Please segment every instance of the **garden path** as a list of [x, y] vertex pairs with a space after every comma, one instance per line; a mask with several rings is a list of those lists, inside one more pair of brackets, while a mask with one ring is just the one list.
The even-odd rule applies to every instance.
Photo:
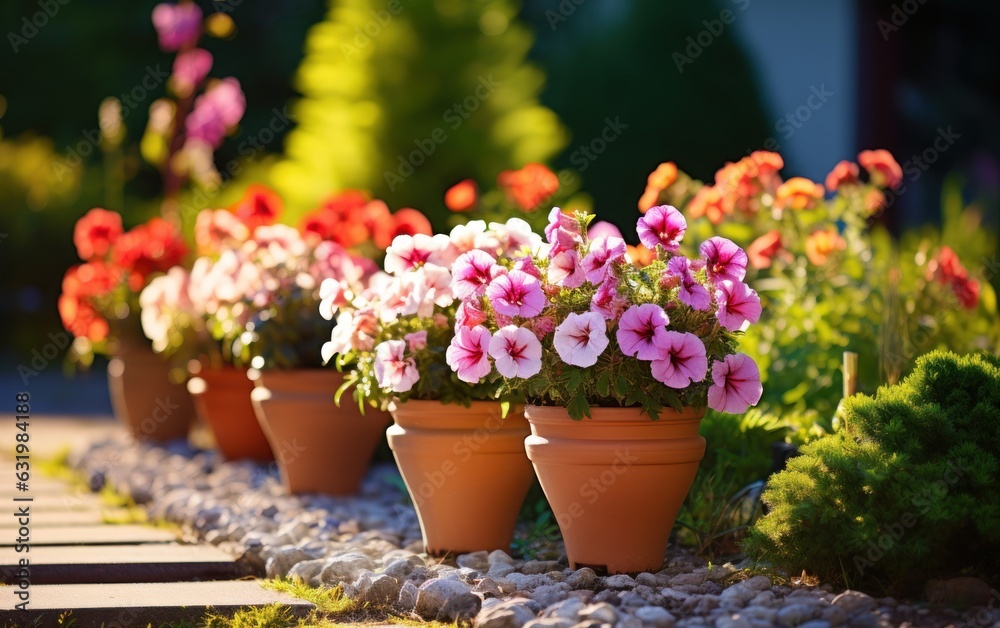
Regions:
[[[18, 488], [13, 447], [0, 447], [0, 469], [9, 468], [9, 481], [0, 485], [0, 586], [0, 627], [56, 626], [63, 615], [75, 627], [103, 626], [110, 627], [198, 621], [210, 606], [214, 614], [231, 615], [238, 609], [280, 603], [288, 606], [296, 616], [304, 616], [314, 608], [312, 604], [288, 595], [264, 589], [252, 580], [238, 580], [248, 573], [233, 557], [210, 545], [184, 543], [177, 530], [136, 523], [135, 512], [111, 505], [69, 481], [44, 477], [37, 465], [70, 447], [92, 441], [115, 431], [116, 425], [109, 421], [37, 416], [29, 425], [31, 465], [27, 492]], [[14, 443], [15, 426], [5, 424], [0, 431], [0, 442]], [[27, 519], [27, 540], [22, 526]], [[17, 607], [26, 600], [25, 611]]]

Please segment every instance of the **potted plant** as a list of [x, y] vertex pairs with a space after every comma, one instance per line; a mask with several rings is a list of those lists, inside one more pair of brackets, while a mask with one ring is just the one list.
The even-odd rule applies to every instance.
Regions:
[[706, 445], [697, 428], [706, 407], [738, 414], [757, 402], [762, 392], [756, 363], [734, 350], [740, 330], [759, 319], [761, 309], [756, 293], [742, 282], [746, 269], [746, 254], [730, 241], [716, 237], [701, 244], [699, 259], [678, 254], [686, 228], [685, 218], [672, 206], [651, 207], [637, 225], [641, 241], [655, 256], [648, 264], [628, 258], [625, 241], [612, 235], [587, 238], [587, 227], [592, 217], [579, 212], [570, 217], [554, 207], [545, 230], [547, 245], [538, 248], [529, 260], [493, 259], [477, 266], [483, 290], [465, 294], [459, 308], [483, 314], [463, 322], [465, 329], [453, 337], [450, 350], [468, 357], [475, 343], [484, 350], [479, 361], [450, 361], [459, 376], [473, 368], [480, 377], [495, 373], [499, 395], [522, 395], [528, 403], [525, 413], [532, 430], [524, 445], [560, 526], [572, 568], [588, 566], [605, 573], [656, 571], [662, 564], [671, 527], [694, 478]]
[[170, 363], [154, 354], [141, 332], [139, 322], [139, 293], [151, 279], [181, 261], [188, 250], [174, 225], [156, 217], [124, 233], [120, 214], [100, 208], [93, 208], [77, 222], [74, 231], [74, 242], [83, 263], [70, 268], [64, 277], [58, 306], [63, 325], [75, 338], [71, 352], [73, 358], [89, 367], [95, 353], [111, 356], [108, 368], [109, 386], [114, 413], [136, 440], [161, 442], [186, 437], [194, 413], [190, 397], [183, 387], [183, 375], [172, 371]]
[[331, 323], [320, 314], [320, 297], [334, 292], [348, 294], [361, 293], [377, 266], [369, 258], [352, 254], [348, 249], [371, 256], [396, 232], [430, 232], [429, 222], [415, 210], [401, 210], [392, 215], [383, 201], [371, 200], [362, 192], [350, 191], [332, 197], [300, 222], [301, 237], [287, 233], [298, 254], [266, 272], [275, 278], [274, 285], [252, 305], [253, 314], [233, 346], [241, 361], [252, 366], [250, 373], [256, 387], [251, 396], [259, 420], [275, 454], [286, 490], [291, 493], [316, 492], [338, 495], [355, 494], [390, 420], [386, 412], [371, 412], [366, 418], [354, 404], [337, 407], [333, 393], [344, 385], [345, 373], [322, 365], [321, 348], [331, 332]]
[[426, 551], [433, 555], [456, 554], [480, 550], [509, 549], [517, 515], [532, 481], [532, 470], [522, 447], [529, 430], [515, 396], [499, 397], [497, 385], [472, 368], [455, 374], [448, 364], [475, 361], [471, 355], [460, 355], [449, 348], [455, 333], [467, 337], [467, 322], [485, 314], [461, 307], [457, 296], [482, 289], [476, 271], [476, 260], [497, 257], [507, 259], [540, 245], [540, 239], [523, 220], [515, 218], [503, 223], [472, 222], [454, 228], [449, 235], [396, 236], [386, 253], [384, 273], [375, 274], [365, 291], [356, 294], [331, 286], [324, 290], [323, 313], [338, 320], [330, 341], [323, 348], [325, 358], [351, 367], [338, 394], [338, 400], [352, 386], [357, 404], [389, 409], [395, 424], [387, 431], [389, 443], [418, 514]]

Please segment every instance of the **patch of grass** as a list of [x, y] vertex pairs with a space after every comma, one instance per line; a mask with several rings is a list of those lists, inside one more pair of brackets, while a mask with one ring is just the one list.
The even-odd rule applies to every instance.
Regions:
[[[332, 588], [314, 587], [284, 578], [258, 581], [263, 587], [308, 601], [317, 606], [316, 610], [308, 617], [302, 620], [295, 620], [282, 626], [301, 628], [330, 628], [336, 626], [372, 624], [376, 623], [406, 626], [420, 626], [426, 628], [454, 628], [458, 625], [439, 622], [427, 622], [408, 614], [401, 613], [398, 609], [392, 606], [377, 606], [358, 603], [344, 596], [341, 587]], [[241, 628], [255, 626], [270, 628], [271, 624], [218, 624], [205, 628]]]
[[265, 606], [237, 611], [232, 617], [209, 614], [203, 621], [202, 628], [289, 628], [296, 625], [296, 621], [288, 607], [280, 604], [273, 604]]

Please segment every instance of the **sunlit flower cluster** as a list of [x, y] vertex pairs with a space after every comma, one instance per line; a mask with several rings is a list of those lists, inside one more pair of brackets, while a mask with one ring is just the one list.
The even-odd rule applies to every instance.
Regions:
[[[513, 260], [541, 247], [542, 241], [522, 219], [514, 218], [504, 223], [471, 222], [455, 227], [449, 235], [398, 235], [385, 252], [384, 272], [376, 273], [361, 290], [337, 280], [327, 280], [322, 284], [320, 310], [323, 316], [337, 321], [330, 339], [322, 348], [324, 360], [330, 360], [337, 356], [355, 362], [355, 371], [350, 377], [365, 399], [379, 403], [405, 393], [420, 395], [419, 387], [433, 385], [431, 379], [443, 377], [447, 386], [451, 380], [447, 364], [476, 360], [476, 356], [460, 354], [447, 345], [455, 329], [469, 329], [468, 323], [479, 320], [485, 313], [460, 306], [461, 300], [474, 295], [483, 295], [490, 286], [505, 303], [508, 311], [528, 311], [538, 298], [525, 300], [519, 295], [520, 283], [499, 284], [490, 274], [497, 259]], [[464, 383], [454, 394], [467, 397], [477, 393]], [[477, 342], [465, 332], [460, 332], [471, 348]], [[512, 270], [507, 275], [527, 275], [526, 270]], [[449, 391], [438, 390], [437, 395], [448, 395]], [[490, 346], [479, 344], [485, 354]], [[464, 382], [473, 383], [460, 375]]]
[[[575, 391], [564, 390], [560, 378], [570, 366], [583, 370], [585, 379], [599, 380], [602, 374], [615, 372], [624, 362], [649, 364], [635, 373], [650, 381], [630, 379], [627, 385], [642, 394], [634, 400], [655, 413], [664, 399], [696, 405], [708, 404], [719, 411], [742, 412], [761, 397], [760, 376], [752, 360], [731, 350], [732, 334], [759, 320], [762, 311], [756, 292], [744, 283], [748, 255], [731, 241], [717, 236], [703, 243], [697, 260], [677, 254], [688, 226], [684, 217], [672, 206], [650, 207], [636, 227], [642, 243], [657, 254], [657, 262], [642, 269], [628, 260], [625, 241], [611, 234], [588, 238], [585, 228], [588, 218], [552, 209], [545, 233], [546, 242], [507, 260], [478, 249], [457, 257], [452, 270], [452, 294], [461, 301], [454, 334], [447, 351], [447, 361], [460, 380], [475, 385], [488, 377], [494, 367], [511, 391], [535, 401], [572, 400]], [[616, 396], [610, 392], [598, 393], [583, 404], [609, 402]]]
[[180, 263], [187, 253], [187, 248], [175, 226], [160, 218], [154, 218], [125, 232], [120, 214], [99, 208], [93, 208], [75, 224], [73, 240], [83, 264], [71, 267], [64, 277], [58, 307], [63, 324], [74, 336], [85, 339], [91, 343], [100, 343], [110, 336], [115, 321], [129, 316], [132, 312], [136, 296], [151, 278]]

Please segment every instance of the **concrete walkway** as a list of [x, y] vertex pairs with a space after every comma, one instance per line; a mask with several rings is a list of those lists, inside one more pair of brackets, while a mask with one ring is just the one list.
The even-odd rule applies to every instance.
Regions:
[[44, 477], [37, 465], [71, 447], [80, 447], [120, 430], [113, 421], [33, 416], [28, 427], [30, 452], [27, 491], [17, 484], [15, 450], [17, 429], [10, 420], [0, 428], [0, 477], [8, 477], [8, 485], [0, 485], [0, 585], [0, 617], [0, 627], [31, 626], [56, 626], [61, 616], [78, 628], [158, 625], [168, 622], [197, 622], [209, 609], [216, 614], [231, 614], [241, 608], [279, 603], [288, 606], [295, 616], [306, 616], [314, 607], [309, 602], [265, 589], [253, 580], [236, 580], [250, 574], [231, 556], [209, 545], [181, 543], [176, 531], [145, 525], [104, 523], [121, 517], [122, 509], [107, 506], [101, 499], [66, 482]]

